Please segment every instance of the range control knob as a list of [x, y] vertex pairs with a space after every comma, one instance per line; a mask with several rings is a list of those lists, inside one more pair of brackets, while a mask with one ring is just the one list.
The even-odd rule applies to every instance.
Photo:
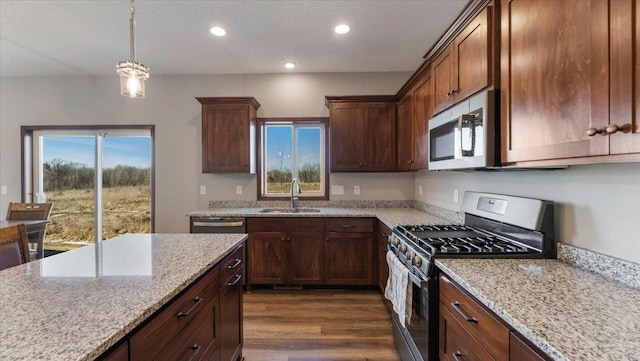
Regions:
[[422, 260], [419, 256], [415, 255], [412, 259], [412, 264], [418, 267], [421, 267]]
[[400, 240], [399, 239], [394, 237], [393, 239], [392, 237], [392, 244], [396, 246], [398, 246], [400, 242]]
[[401, 246], [400, 244], [400, 249], [401, 253], [405, 254], [407, 252], [407, 248], [408, 249], [406, 244], [402, 244]]

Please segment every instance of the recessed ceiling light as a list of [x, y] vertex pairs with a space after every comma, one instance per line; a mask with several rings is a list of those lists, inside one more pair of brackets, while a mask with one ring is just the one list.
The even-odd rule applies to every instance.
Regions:
[[226, 35], [226, 31], [223, 28], [219, 27], [212, 27], [211, 29], [210, 27], [210, 32], [214, 35], [220, 37], [224, 36]]
[[283, 62], [285, 63], [283, 64], [285, 68], [290, 69], [294, 69], [296, 67], [296, 63], [292, 61], [285, 61], [287, 62]]
[[337, 34], [344, 34], [349, 32], [350, 31], [350, 27], [348, 25], [344, 24], [340, 24], [335, 27], [334, 30]]

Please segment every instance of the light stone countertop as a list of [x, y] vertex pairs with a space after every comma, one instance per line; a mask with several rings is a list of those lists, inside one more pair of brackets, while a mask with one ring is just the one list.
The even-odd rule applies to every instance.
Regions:
[[437, 266], [490, 309], [555, 360], [572, 361], [640, 361], [640, 290], [557, 260], [505, 259], [443, 259], [436, 260]]
[[128, 234], [109, 240], [0, 271], [0, 360], [92, 360], [116, 343], [181, 291], [221, 260], [246, 238], [247, 234]]
[[444, 219], [417, 209], [411, 208], [318, 208], [320, 212], [286, 213], [264, 213], [260, 212], [260, 208], [213, 208], [205, 210], [200, 210], [187, 213], [186, 216], [234, 217], [376, 217], [391, 229], [398, 224], [442, 224], [451, 222]]

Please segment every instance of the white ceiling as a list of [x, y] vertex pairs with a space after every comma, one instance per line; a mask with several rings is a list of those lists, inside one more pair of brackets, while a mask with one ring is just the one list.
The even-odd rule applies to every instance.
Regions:
[[[136, 0], [136, 59], [149, 67], [151, 75], [170, 74], [290, 73], [281, 64], [286, 60], [294, 60], [298, 65], [294, 72], [365, 72], [414, 71], [423, 61], [422, 56], [451, 23], [468, 0], [415, 0], [267, 1]], [[115, 75], [116, 62], [129, 59], [129, 30], [130, 2], [126, 0], [52, 0], [46, 1], [0, 0], [0, 76], [66, 76]], [[339, 36], [333, 32], [334, 25], [345, 22], [351, 26], [351, 32]], [[219, 39], [207, 31], [216, 24], [227, 29], [227, 36]]]

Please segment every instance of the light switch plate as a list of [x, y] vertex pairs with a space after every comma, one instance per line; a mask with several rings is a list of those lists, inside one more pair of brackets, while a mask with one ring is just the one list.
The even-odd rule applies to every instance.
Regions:
[[344, 194], [344, 186], [332, 185], [331, 188], [331, 194], [337, 195], [341, 195]]
[[423, 186], [421, 185], [419, 185], [418, 190], [419, 196], [422, 196], [423, 194]]
[[360, 195], [360, 187], [359, 185], [355, 185], [354, 188], [354, 195]]
[[458, 203], [459, 199], [459, 193], [458, 189], [454, 189], [453, 195], [453, 199], [454, 203]]
[[236, 188], [236, 193], [237, 195], [241, 195], [243, 193], [243, 189], [241, 185], [237, 185]]
[[200, 195], [205, 195], [206, 193], [206, 186], [202, 185], [200, 187]]
[[8, 193], [7, 186], [1, 186], [1, 191], [0, 193], [3, 195], [7, 195]]

